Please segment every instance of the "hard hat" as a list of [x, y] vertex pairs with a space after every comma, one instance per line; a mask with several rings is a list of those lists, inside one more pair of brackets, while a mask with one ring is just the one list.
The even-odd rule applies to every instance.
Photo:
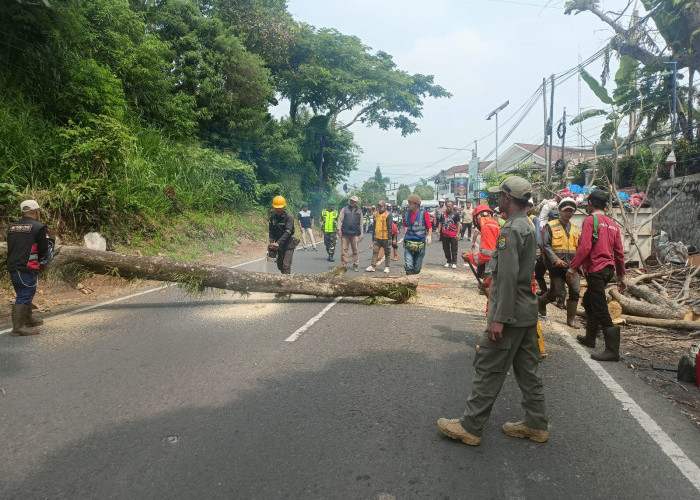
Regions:
[[489, 215], [489, 216], [493, 214], [493, 210], [487, 205], [479, 205], [474, 209], [473, 213], [473, 217], [478, 217], [484, 215]]
[[573, 198], [569, 197], [566, 197], [561, 200], [558, 205], [558, 208], [560, 211], [566, 206], [572, 207], [575, 210], [577, 206], [576, 202]]
[[273, 197], [272, 206], [274, 208], [285, 208], [286, 206], [286, 201], [284, 197], [280, 195]]
[[327, 203], [329, 205], [335, 205], [336, 203], [334, 199], [329, 199]]

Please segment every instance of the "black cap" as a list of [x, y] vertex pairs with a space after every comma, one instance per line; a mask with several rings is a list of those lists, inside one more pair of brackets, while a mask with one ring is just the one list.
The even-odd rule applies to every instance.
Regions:
[[609, 200], [610, 193], [608, 191], [601, 189], [596, 189], [590, 193], [588, 197], [588, 199], [597, 200], [605, 202], [608, 202]]

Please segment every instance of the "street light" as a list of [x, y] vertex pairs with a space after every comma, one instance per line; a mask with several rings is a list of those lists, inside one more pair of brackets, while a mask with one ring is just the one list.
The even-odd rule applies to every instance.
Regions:
[[502, 110], [509, 105], [509, 100], [508, 100], [497, 108], [487, 115], [486, 119], [489, 120], [495, 115], [496, 133], [495, 162], [496, 173], [498, 176], [498, 117], [498, 113]]

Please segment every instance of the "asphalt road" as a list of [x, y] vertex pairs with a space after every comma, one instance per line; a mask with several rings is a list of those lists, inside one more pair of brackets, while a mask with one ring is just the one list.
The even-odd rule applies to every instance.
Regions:
[[[473, 374], [471, 363], [484, 316], [469, 316], [414, 305], [365, 306], [358, 300], [327, 301], [298, 297], [279, 303], [264, 295], [248, 297], [218, 292], [192, 298], [174, 286], [46, 321], [43, 335], [21, 339], [0, 334], [0, 499], [427, 499], [496, 498], [500, 499], [699, 498], [700, 438], [697, 431], [674, 407], [635, 376], [623, 363], [606, 364], [600, 377], [585, 360], [585, 353], [563, 335], [547, 338], [549, 356], [541, 365], [551, 426], [550, 442], [541, 445], [502, 434], [501, 423], [521, 419], [520, 391], [510, 375], [485, 429], [482, 446], [472, 448], [442, 436], [434, 423], [440, 417], [458, 417], [463, 410]], [[296, 252], [293, 270], [298, 273], [320, 272], [332, 267], [322, 252]], [[443, 262], [438, 244], [430, 246], [425, 266], [437, 266]], [[274, 264], [256, 261], [241, 269], [276, 272]], [[361, 268], [368, 266], [367, 252], [362, 254]]]

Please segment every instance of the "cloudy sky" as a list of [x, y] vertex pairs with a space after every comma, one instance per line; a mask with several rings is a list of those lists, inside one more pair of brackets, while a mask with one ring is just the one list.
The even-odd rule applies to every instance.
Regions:
[[[485, 116], [508, 99], [511, 104], [499, 114], [499, 135], [500, 139], [522, 113], [521, 108], [541, 85], [543, 77], [565, 72], [598, 51], [610, 38], [611, 30], [590, 13], [564, 16], [564, 0], [288, 0], [288, 9], [295, 19], [320, 27], [334, 28], [345, 34], [357, 36], [374, 50], [382, 50], [391, 54], [400, 69], [413, 73], [432, 74], [437, 82], [454, 95], [451, 99], [427, 100], [419, 124], [420, 132], [404, 138], [397, 131], [385, 131], [356, 124], [352, 129], [363, 151], [357, 170], [348, 181], [358, 185], [373, 174], [377, 164], [393, 182], [414, 183], [421, 177], [428, 177], [452, 166], [467, 163], [471, 152], [440, 148], [473, 148], [476, 139], [479, 156], [483, 159], [495, 147], [495, 121], [486, 121]], [[555, 89], [554, 117], [559, 120], [565, 106], [569, 119], [578, 114], [578, 108], [603, 107], [584, 83], [581, 88], [579, 104], [579, 79], [574, 76]], [[506, 143], [499, 148], [499, 155], [513, 142], [543, 143], [543, 103], [541, 98]], [[579, 139], [577, 127], [568, 127], [566, 142], [570, 146], [589, 145], [598, 138], [601, 125], [587, 122], [583, 126], [583, 139]], [[626, 1], [600, 1], [605, 9], [614, 9]], [[601, 74], [600, 60], [586, 68], [597, 77]]]

